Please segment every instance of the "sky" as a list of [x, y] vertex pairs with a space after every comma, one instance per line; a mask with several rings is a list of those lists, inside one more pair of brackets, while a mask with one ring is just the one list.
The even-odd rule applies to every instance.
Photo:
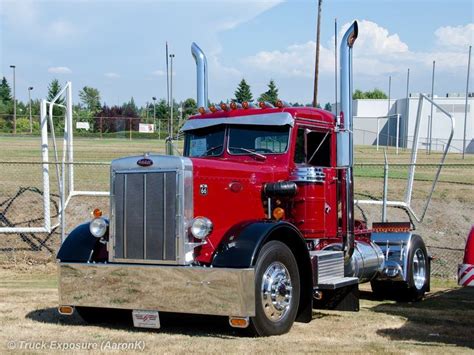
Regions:
[[[207, 55], [209, 74], [209, 98], [211, 102], [231, 99], [240, 80], [246, 78], [256, 99], [265, 90], [270, 79], [276, 81], [281, 99], [291, 102], [308, 103], [312, 101], [314, 73], [317, 0], [239, 0], [176, 1], [140, 0], [67, 0], [59, 1], [37, 0], [0, 0], [0, 75], [12, 82], [12, 65], [16, 65], [16, 92], [19, 100], [27, 101], [29, 86], [33, 86], [32, 98], [45, 98], [50, 80], [56, 78], [62, 83], [72, 81], [76, 103], [79, 90], [86, 85], [100, 90], [102, 102], [110, 105], [121, 104], [133, 96], [138, 105], [143, 105], [153, 97], [166, 98], [166, 71], [165, 42], [169, 43], [170, 53], [175, 54], [173, 66], [173, 95], [177, 101], [196, 96], [195, 64], [190, 52], [191, 42], [196, 42]], [[334, 102], [334, 30], [334, 22], [337, 17], [339, 40], [353, 19], [359, 20], [359, 37], [354, 47], [354, 89], [369, 90], [379, 88], [388, 93], [388, 77], [392, 77], [391, 96], [395, 98], [406, 97], [406, 70], [410, 67], [410, 92], [431, 92], [432, 60], [436, 61], [435, 94], [442, 96], [449, 92], [465, 93], [469, 45], [474, 43], [474, 2], [470, 0], [323, 0], [321, 30], [319, 103]]]

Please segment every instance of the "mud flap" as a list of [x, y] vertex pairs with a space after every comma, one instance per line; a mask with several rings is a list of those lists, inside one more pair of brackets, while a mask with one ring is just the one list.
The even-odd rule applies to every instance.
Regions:
[[359, 283], [354, 284], [339, 288], [330, 290], [320, 290], [321, 295], [322, 295], [321, 299], [313, 299], [313, 309], [323, 309], [343, 311], [359, 311]]

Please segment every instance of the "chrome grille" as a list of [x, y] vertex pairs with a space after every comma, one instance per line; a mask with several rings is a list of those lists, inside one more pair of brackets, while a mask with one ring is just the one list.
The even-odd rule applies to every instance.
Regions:
[[178, 175], [176, 170], [166, 171], [161, 170], [153, 171], [142, 171], [135, 171], [115, 172], [113, 176], [113, 228], [114, 237], [113, 261], [125, 260], [129, 262], [177, 262], [179, 258], [177, 242], [178, 237], [177, 228], [177, 220], [181, 214], [177, 212], [180, 208], [178, 197]]

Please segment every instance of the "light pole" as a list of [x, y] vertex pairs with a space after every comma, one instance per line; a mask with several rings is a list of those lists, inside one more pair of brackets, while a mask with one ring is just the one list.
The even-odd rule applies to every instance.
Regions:
[[174, 104], [173, 97], [173, 60], [175, 56], [174, 54], [170, 54], [170, 101], [171, 108], [170, 119], [169, 136], [172, 137], [173, 135], [173, 102]]
[[14, 65], [10, 65], [10, 69], [11, 67], [13, 71], [13, 93], [14, 109], [13, 128], [13, 134], [16, 135], [16, 85], [15, 70], [16, 66]]
[[33, 88], [31, 85], [29, 88], [28, 86], [29, 103], [29, 114], [30, 130], [30, 134], [32, 134], [32, 113], [31, 96], [31, 90], [33, 90]]
[[152, 98], [153, 102], [153, 119], [154, 129], [156, 129], [156, 97], [153, 96]]

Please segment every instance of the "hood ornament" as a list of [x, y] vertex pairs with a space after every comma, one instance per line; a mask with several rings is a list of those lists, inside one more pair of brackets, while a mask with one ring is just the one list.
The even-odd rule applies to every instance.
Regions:
[[149, 157], [149, 153], [144, 153], [144, 157], [140, 159], [137, 161], [137, 165], [144, 167], [148, 167], [152, 165], [153, 165], [153, 159], [152, 161]]

